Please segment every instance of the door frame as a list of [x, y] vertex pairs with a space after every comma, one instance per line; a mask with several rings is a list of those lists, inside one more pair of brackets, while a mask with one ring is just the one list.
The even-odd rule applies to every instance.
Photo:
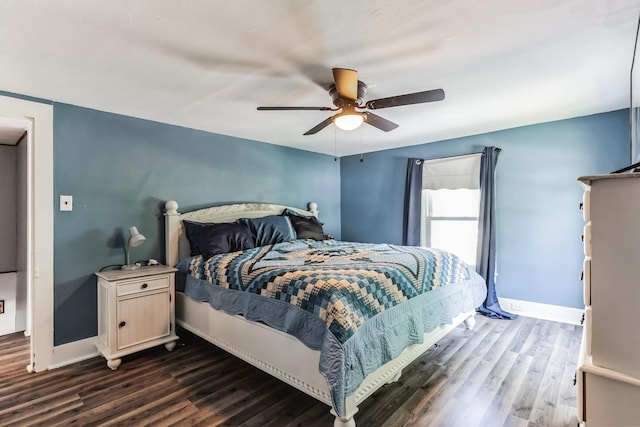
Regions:
[[53, 156], [53, 104], [33, 101], [0, 95], [0, 116], [22, 116], [31, 121], [27, 132], [27, 233], [28, 237], [27, 246], [28, 255], [27, 262], [28, 310], [27, 328], [30, 324], [30, 339], [31, 343], [29, 371], [39, 372], [49, 369], [53, 362], [54, 276], [53, 256], [54, 238]]

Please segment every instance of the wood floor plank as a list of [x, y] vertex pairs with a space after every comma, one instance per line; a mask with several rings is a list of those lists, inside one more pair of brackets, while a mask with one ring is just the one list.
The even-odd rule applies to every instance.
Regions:
[[555, 341], [546, 343], [551, 346], [552, 351], [549, 361], [543, 374], [542, 379], [533, 409], [529, 418], [538, 425], [552, 425], [554, 415], [559, 402], [559, 392], [561, 385], [560, 381], [563, 377], [565, 367], [567, 363], [567, 356], [569, 332], [560, 328], [558, 323], [558, 327], [553, 329], [555, 332]]
[[505, 351], [497, 361], [490, 373], [480, 388], [473, 397], [460, 411], [460, 416], [452, 423], [452, 427], [474, 427], [472, 426], [484, 427], [480, 420], [487, 414], [491, 414], [496, 410], [493, 406], [496, 394], [505, 380], [509, 372], [512, 368], [518, 355], [516, 353]]
[[471, 375], [478, 365], [497, 337], [491, 335], [489, 328], [485, 328], [484, 332], [479, 332], [471, 336], [465, 343], [444, 365], [445, 372], [448, 379], [445, 384], [424, 407], [421, 412], [417, 417], [417, 425], [428, 425], [437, 424], [440, 419], [444, 419], [446, 413], [445, 408], [451, 408], [450, 402], [454, 395], [463, 386], [466, 379]]
[[520, 387], [513, 409], [512, 414], [523, 419], [529, 419], [531, 413], [534, 407], [535, 400], [539, 394], [540, 386], [543, 380], [543, 375], [549, 362], [552, 352], [552, 348], [548, 346], [540, 346], [533, 352], [536, 356], [532, 356], [532, 361]]
[[524, 317], [519, 317], [517, 320], [518, 331], [516, 335], [510, 344], [508, 350], [517, 353], [523, 353], [522, 349], [537, 321], [536, 319]]
[[485, 412], [484, 416], [480, 420], [479, 425], [489, 426], [490, 425], [502, 425], [510, 414], [514, 401], [531, 363], [533, 357], [520, 354], [518, 354], [506, 377], [496, 393], [490, 405], [490, 411]]
[[475, 396], [495, 367], [499, 360], [505, 353], [507, 347], [515, 335], [516, 328], [508, 328], [508, 323], [500, 321], [492, 331], [491, 336], [496, 339], [487, 340], [486, 344], [490, 346], [490, 350], [486, 352], [479, 362], [479, 366], [465, 380], [462, 387], [455, 393], [454, 397], [460, 401], [469, 403]]
[[[180, 330], [181, 341], [173, 352], [167, 352], [163, 346], [125, 357], [118, 371], [108, 369], [103, 358], [94, 358], [48, 372], [28, 374], [28, 339], [21, 334], [0, 337], [0, 425], [58, 426], [112, 425], [135, 426], [183, 426], [188, 425], [266, 427], [284, 426], [327, 427], [334, 423], [327, 406], [185, 331]], [[515, 426], [575, 426], [575, 388], [572, 383], [580, 344], [581, 327], [520, 317], [512, 321], [502, 321], [479, 316], [476, 328], [470, 331], [460, 326], [405, 369], [399, 381], [385, 386], [361, 404], [355, 419], [359, 427], [456, 427]]]
[[142, 427], [167, 427], [173, 425], [176, 421], [176, 420], [184, 425], [188, 425], [188, 420], [196, 416], [199, 410], [192, 403], [187, 400], [179, 400], [170, 403], [165, 407], [155, 413], [147, 414], [147, 417], [141, 421], [139, 425]]
[[[432, 406], [431, 412], [436, 415], [433, 419], [425, 418], [421, 421], [437, 425], [446, 423], [450, 426], [460, 422], [469, 426], [468, 421], [458, 421], [466, 418], [465, 413], [472, 402], [479, 402], [483, 400], [476, 398], [477, 392], [492, 372], [503, 354], [506, 347], [515, 334], [515, 327], [508, 331], [509, 324], [505, 322], [492, 323], [492, 328], [487, 336], [482, 342], [482, 349], [476, 350], [470, 358], [473, 362], [469, 366], [470, 370], [469, 374], [462, 372], [455, 374], [462, 376], [464, 380], [458, 389], [453, 394], [440, 396], [446, 401], [446, 406], [441, 409]], [[471, 421], [475, 415], [476, 419], [478, 413], [471, 415]]]

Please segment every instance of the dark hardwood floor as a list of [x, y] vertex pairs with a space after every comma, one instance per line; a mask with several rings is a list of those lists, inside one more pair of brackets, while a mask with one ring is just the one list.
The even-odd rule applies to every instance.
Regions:
[[[0, 425], [123, 425], [180, 426], [184, 425], [223, 426], [333, 426], [333, 420], [328, 407], [183, 330], [178, 330], [181, 340], [174, 352], [167, 352], [163, 346], [126, 357], [117, 371], [108, 370], [104, 359], [98, 357], [44, 373], [28, 374], [25, 368], [28, 362], [28, 340], [20, 333], [0, 337]], [[355, 419], [359, 427], [396, 426], [528, 426], [577, 426], [574, 379], [582, 327], [522, 317], [513, 321], [500, 321], [478, 316], [476, 328], [472, 332], [459, 327], [405, 370], [399, 382], [385, 386], [361, 405]]]

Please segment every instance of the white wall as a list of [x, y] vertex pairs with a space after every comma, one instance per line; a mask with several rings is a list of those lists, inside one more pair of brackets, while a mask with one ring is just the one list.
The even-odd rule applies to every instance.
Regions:
[[0, 210], [0, 273], [16, 271], [17, 215], [17, 177], [16, 173], [17, 157], [17, 147], [8, 145], [0, 145], [0, 200], [2, 203]]

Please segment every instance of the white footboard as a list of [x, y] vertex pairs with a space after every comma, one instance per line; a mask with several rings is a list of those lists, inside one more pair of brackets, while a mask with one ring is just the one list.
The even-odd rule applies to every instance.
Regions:
[[326, 380], [318, 371], [320, 352], [307, 347], [294, 337], [260, 323], [252, 322], [239, 315], [235, 316], [211, 308], [208, 303], [195, 302], [180, 292], [176, 292], [176, 323], [184, 328], [253, 365], [331, 406], [331, 400]]

